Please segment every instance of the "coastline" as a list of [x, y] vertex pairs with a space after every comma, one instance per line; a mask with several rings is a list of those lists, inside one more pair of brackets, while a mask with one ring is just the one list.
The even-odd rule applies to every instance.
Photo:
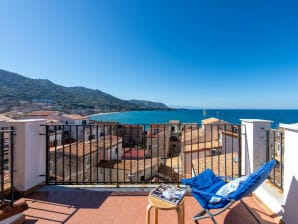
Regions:
[[[171, 120], [178, 120], [182, 123], [199, 123], [206, 118], [215, 117], [233, 124], [241, 124], [240, 119], [264, 119], [273, 121], [272, 127], [278, 127], [280, 123], [286, 123], [288, 124], [297, 122], [298, 110], [285, 110], [271, 109], [273, 110], [263, 109], [265, 110], [257, 109], [256, 110], [250, 109], [247, 110], [241, 109], [236, 110], [232, 109], [206, 109], [205, 112], [201, 109], [189, 109], [185, 110], [181, 109], [167, 111], [161, 110], [146, 111], [148, 110], [140, 111], [127, 111], [111, 112], [94, 114], [89, 116], [91, 120], [116, 121], [124, 124], [140, 124], [163, 123], [167, 123]], [[100, 115], [107, 115], [101, 117]]]
[[90, 115], [88, 115], [90, 119], [91, 115], [92, 116], [104, 115], [118, 113], [122, 113], [119, 111], [117, 112], [104, 112]]

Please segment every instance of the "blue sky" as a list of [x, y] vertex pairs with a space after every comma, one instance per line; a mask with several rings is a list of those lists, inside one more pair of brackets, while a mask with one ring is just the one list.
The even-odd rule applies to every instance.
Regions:
[[298, 108], [298, 1], [264, 1], [260, 0], [240, 1], [220, 0], [216, 1], [202, 0], [174, 1], [110, 0], [78, 1], [74, 0], [24, 1], [0, 0], [0, 68], [18, 73], [33, 78], [48, 79], [58, 84], [69, 86], [83, 86], [104, 91], [122, 99], [143, 99], [162, 102], [168, 105], [195, 106], [206, 108]]

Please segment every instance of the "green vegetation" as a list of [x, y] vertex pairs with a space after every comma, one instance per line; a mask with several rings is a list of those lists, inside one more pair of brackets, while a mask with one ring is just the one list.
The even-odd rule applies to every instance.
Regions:
[[61, 108], [61, 110], [78, 109], [87, 109], [97, 111], [102, 111], [106, 112], [111, 111], [144, 110], [159, 109], [169, 109], [165, 104], [155, 102], [136, 100], [123, 100], [98, 90], [94, 90], [82, 87], [66, 87], [55, 84], [48, 80], [27, 78], [18, 74], [6, 71], [0, 69], [0, 95], [1, 103], [5, 103], [14, 102], [15, 105], [33, 104], [40, 103], [47, 103]]

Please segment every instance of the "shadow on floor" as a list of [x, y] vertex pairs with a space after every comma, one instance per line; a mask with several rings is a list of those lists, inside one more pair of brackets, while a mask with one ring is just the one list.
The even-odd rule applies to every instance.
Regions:
[[[260, 224], [258, 223], [265, 224], [275, 224], [275, 222], [271, 222], [264, 219], [264, 217], [261, 217], [259, 213], [262, 211], [256, 211], [254, 207], [254, 209], [250, 209], [252, 213], [256, 216], [257, 220], [256, 220], [246, 207], [243, 204], [239, 203], [238, 204], [232, 207], [227, 214], [224, 219], [224, 223], [227, 224], [231, 224], [235, 223], [240, 224], [248, 224], [246, 223], [255, 224]], [[268, 216], [269, 220], [270, 219], [272, 218], [268, 215], [264, 213], [261, 214], [264, 216]]]
[[111, 194], [111, 191], [93, 191], [81, 189], [63, 187], [59, 186], [60, 187], [53, 187], [50, 189], [44, 188], [41, 190], [33, 193], [25, 198], [25, 201], [29, 204], [30, 210], [25, 212], [26, 218], [26, 224], [30, 224], [41, 223], [45, 222], [48, 223], [65, 223], [70, 219], [81, 209], [98, 209]]
[[40, 201], [44, 201], [46, 203], [62, 204], [66, 206], [78, 208], [97, 208], [113, 193], [110, 191], [93, 191], [81, 189], [78, 189], [74, 188], [70, 189], [66, 187], [59, 187], [59, 188], [53, 191], [39, 191], [32, 194], [26, 197], [28, 199], [32, 201], [36, 200]]

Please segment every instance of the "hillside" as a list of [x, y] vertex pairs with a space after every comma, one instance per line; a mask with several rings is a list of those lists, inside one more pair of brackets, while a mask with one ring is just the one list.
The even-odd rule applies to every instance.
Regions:
[[153, 102], [144, 100], [137, 100], [133, 99], [128, 101], [130, 102], [137, 105], [141, 107], [150, 107], [154, 109], [164, 108], [166, 106], [162, 103], [157, 102]]
[[54, 83], [48, 80], [40, 79], [33, 79], [22, 76], [18, 74], [6, 71], [0, 69], [0, 98], [2, 105], [5, 104], [2, 109], [3, 112], [10, 110], [10, 106], [21, 107], [27, 111], [31, 108], [26, 108], [25, 104], [33, 109], [39, 105], [47, 105], [47, 109], [54, 107], [50, 109], [59, 109], [66, 112], [70, 110], [89, 110], [90, 113], [97, 112], [122, 111], [131, 110], [169, 109], [167, 106], [161, 103], [139, 100], [123, 100], [98, 90], [94, 90], [83, 87], [65, 87]]

